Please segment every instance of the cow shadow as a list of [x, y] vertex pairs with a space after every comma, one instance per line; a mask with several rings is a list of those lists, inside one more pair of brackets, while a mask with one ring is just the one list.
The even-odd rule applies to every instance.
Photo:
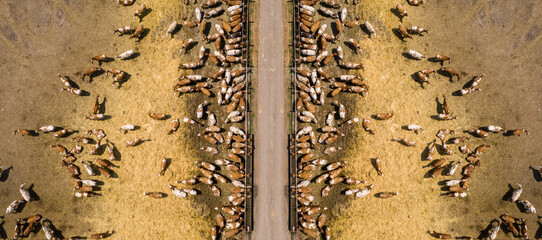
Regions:
[[[102, 75], [107, 72], [104, 69], [100, 68], [98, 68], [100, 69], [96, 71], [90, 75], [88, 75], [89, 79], [89, 83], [93, 82], [93, 79]], [[85, 81], [84, 79], [83, 77], [83, 81]]]
[[164, 165], [163, 170], [160, 175], [164, 175], [167, 170], [171, 164], [172, 160], [171, 158], [165, 158], [166, 163]]
[[103, 186], [105, 184], [104, 181], [98, 180], [93, 180], [97, 183], [96, 184], [95, 188], [102, 188], [100, 187], [96, 187], [99, 186]]
[[424, 174], [424, 178], [433, 178], [432, 176], [434, 171], [436, 171], [436, 168], [435, 167], [430, 169]]
[[31, 184], [29, 188], [28, 189], [29, 192], [32, 200], [35, 201], [39, 201], [40, 199], [39, 195], [38, 195], [34, 189], [34, 184]]
[[[421, 87], [425, 89], [426, 87], [425, 85], [424, 87], [424, 82], [418, 77], [417, 72], [410, 74], [411, 79], [415, 82], [419, 84], [420, 86]], [[428, 84], [427, 82], [427, 87], [430, 86], [429, 82]]]
[[474, 82], [474, 80], [478, 77], [474, 76], [476, 77], [473, 77], [463, 85], [462, 89], [463, 87], [463, 89], [471, 87]]
[[390, 12], [391, 12], [400, 19], [401, 22], [403, 22], [403, 18], [404, 18], [397, 9], [398, 8], [390, 8]]
[[[70, 85], [71, 86], [74, 88], [80, 89], [79, 88], [81, 87], [71, 79], [72, 78], [68, 76], [64, 76], [62, 77], [66, 78]], [[76, 72], [78, 73], [74, 73], [77, 75], [81, 74], [81, 72]]]
[[398, 28], [393, 28], [392, 31], [394, 35], [404, 43], [405, 42], [407, 42], [405, 38], [401, 33]]
[[[445, 185], [447, 181], [448, 180], [442, 180], [437, 183], [439, 186], [445, 186]], [[443, 188], [445, 187], [441, 187], [441, 191]]]
[[[2, 220], [0, 223], [0, 239], [6, 239], [8, 238], [7, 233], [4, 228], [3, 226], [5, 222], [6, 221]], [[3, 218], [3, 216], [1, 217]]]
[[136, 41], [139, 42], [143, 39], [150, 33], [150, 29], [148, 28], [144, 28], [141, 34], [139, 35], [141, 36], [138, 36]]
[[[98, 156], [103, 154], [104, 152], [105, 154], [106, 147], [104, 143], [102, 142], [100, 142], [100, 144], [95, 154], [92, 154]], [[91, 147], [94, 148], [94, 147], [95, 146]]]
[[512, 185], [508, 184], [509, 189], [508, 190], [503, 196], [501, 199], [504, 201], [510, 201], [510, 197], [511, 198], [514, 191], [515, 190]]
[[100, 61], [98, 61], [98, 64], [101, 68], [102, 63], [105, 62], [107, 63], [115, 61], [114, 60], [114, 58], [110, 57], [106, 57], [106, 58]]
[[182, 26], [182, 24], [178, 24], [175, 28], [170, 34], [170, 38], [174, 38], [175, 35], [181, 30]]
[[198, 44], [199, 42], [197, 41], [195, 41], [193, 42], [187, 46], [184, 50], [184, 54], [186, 54], [191, 50], [195, 48]]
[[527, 210], [524, 205], [517, 201], [515, 203], [518, 208], [518, 210], [522, 213], [526, 213]]
[[[125, 83], [129, 80], [131, 79], [132, 75], [126, 72], [125, 71], [125, 76], [117, 82], [118, 86], [117, 87], [118, 89]], [[113, 86], [115, 85], [113, 84], [112, 84]]]
[[529, 169], [533, 171], [533, 175], [534, 179], [538, 182], [541, 182], [542, 180], [542, 175], [540, 171], [536, 169], [531, 166], [529, 166]]
[[462, 96], [461, 91], [462, 90], [458, 90], [453, 92], [450, 94], [453, 96]]
[[537, 223], [538, 223], [539, 226], [537, 230], [534, 235], [534, 237], [535, 239], [542, 238], [542, 222], [540, 222], [540, 218], [541, 218], [539, 215], [538, 219], [539, 219]]
[[444, 62], [445, 61], [441, 61], [439, 60], [435, 57], [431, 57], [427, 59], [429, 62], [438, 63], [442, 64], [440, 65], [443, 66]]
[[102, 113], [102, 114], [106, 112], [106, 105], [105, 105], [107, 101], [107, 99], [108, 98], [104, 97], [102, 102], [100, 104], [99, 102], [98, 113]]
[[0, 182], [5, 182], [8, 178], [9, 177], [9, 173], [13, 168], [13, 166], [11, 166], [7, 168], [2, 170], [2, 171], [0, 175]]
[[345, 46], [346, 46], [356, 53], [356, 54], [360, 54], [358, 52], [358, 50], [352, 43], [348, 41], [345, 41], [343, 42]]
[[202, 33], [206, 36], [208, 36], [209, 32], [210, 34], [211, 23], [206, 21], [205, 26], [203, 26], [203, 30]]
[[15, 212], [22, 212], [24, 209], [27, 203], [27, 201], [22, 201], [17, 207], [15, 210]]
[[420, 156], [420, 160], [422, 161], [426, 161], [427, 155], [428, 157], [430, 147], [433, 142], [432, 140], [431, 143], [430, 141], [421, 153]]
[[91, 94], [91, 93], [85, 90], [82, 90], [81, 88], [81, 92], [80, 96], [90, 96]]
[[[122, 154], [115, 145], [114, 143], [110, 142], [112, 144], [113, 148], [113, 155], [115, 156], [116, 160], [121, 161], [122, 157]], [[140, 128], [141, 127], [137, 126], [133, 129], [135, 130], [140, 129]]]
[[441, 68], [442, 69], [438, 69], [436, 72], [440, 75], [446, 77], [448, 77], [450, 82], [453, 83], [453, 78], [454, 76], [445, 71]]
[[[108, 168], [111, 174], [112, 175], [108, 178], [117, 178], [118, 179], [119, 178], [118, 174], [114, 171], [112, 169]], [[100, 195], [100, 196], [102, 195], [98, 194], [96, 195]]]
[[139, 21], [140, 22], [142, 22], [143, 18], [145, 17], [153, 11], [153, 10], [154, 9], [150, 8], [147, 7], [142, 13], [139, 17], [138, 15]]

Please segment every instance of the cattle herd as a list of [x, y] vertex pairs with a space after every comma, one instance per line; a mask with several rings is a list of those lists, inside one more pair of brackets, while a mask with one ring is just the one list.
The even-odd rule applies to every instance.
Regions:
[[[186, 185], [206, 185], [207, 191], [199, 189], [193, 193], [207, 192], [205, 198], [213, 197], [220, 198], [220, 204], [214, 207], [216, 224], [211, 230], [211, 239], [228, 239], [234, 237], [247, 228], [247, 199], [251, 199], [251, 188], [249, 184], [250, 170], [246, 160], [251, 159], [252, 143], [248, 130], [249, 117], [248, 104], [249, 75], [247, 62], [248, 54], [248, 0], [225, 0], [226, 8], [222, 7], [222, 2], [217, 0], [210, 0], [193, 9], [197, 22], [191, 26], [199, 26], [201, 37], [201, 41], [214, 42], [214, 49], [213, 53], [203, 45], [199, 49], [197, 60], [180, 64], [179, 69], [198, 69], [203, 68], [207, 59], [212, 60], [205, 72], [213, 72], [212, 76], [190, 75], [182, 76], [174, 88], [176, 94], [184, 94], [192, 92], [201, 92], [206, 99], [198, 104], [193, 118], [185, 117], [183, 122], [203, 129], [197, 135], [204, 145], [200, 149], [204, 155], [201, 159], [210, 159], [215, 158], [214, 162], [206, 161], [195, 161], [199, 174], [177, 182]], [[181, 51], [185, 51], [198, 41], [191, 38], [184, 42]], [[188, 196], [182, 190], [170, 185], [175, 195], [179, 197]], [[177, 22], [173, 22], [167, 32], [170, 34], [174, 32]], [[226, 12], [228, 19], [215, 18]], [[214, 34], [209, 34], [209, 26], [217, 30]], [[211, 92], [213, 82], [220, 82], [213, 87], [217, 92]], [[222, 146], [221, 150], [216, 146]]]
[[[337, 100], [341, 92], [345, 94], [352, 93], [362, 96], [368, 94], [369, 87], [362, 77], [350, 73], [350, 71], [365, 68], [361, 63], [351, 60], [346, 61], [343, 50], [340, 43], [346, 41], [353, 46], [354, 51], [361, 51], [359, 42], [351, 38], [346, 40], [343, 34], [343, 25], [354, 30], [361, 31], [359, 20], [346, 22], [348, 13], [347, 7], [341, 8], [341, 4], [332, 0], [302, 0], [294, 2], [294, 75], [293, 79], [294, 93], [294, 111], [295, 115], [294, 126], [296, 133], [292, 138], [291, 149], [295, 167], [292, 172], [295, 181], [291, 186], [292, 197], [295, 201], [294, 223], [292, 227], [293, 232], [298, 230], [310, 238], [317, 238], [330, 239], [332, 234], [330, 226], [325, 222], [328, 218], [330, 207], [319, 204], [318, 197], [312, 196], [313, 192], [318, 190], [322, 199], [334, 194], [352, 195], [358, 198], [363, 198], [370, 194], [373, 184], [360, 188], [350, 186], [368, 183], [345, 175], [348, 161], [337, 161], [329, 162], [323, 158], [330, 158], [343, 148], [337, 145], [337, 139], [345, 136], [339, 128], [345, 129], [350, 125], [361, 122], [368, 132], [373, 133], [369, 120], [347, 116], [347, 110], [344, 104]], [[333, 76], [329, 72], [329, 66], [336, 63], [344, 74]], [[327, 103], [333, 110], [319, 120], [318, 108], [324, 108]], [[365, 25], [372, 36], [376, 35], [374, 29], [368, 21]], [[387, 198], [398, 194], [394, 192], [382, 193], [382, 197]], [[325, 82], [330, 82], [330, 87], [325, 86]], [[323, 18], [315, 20], [318, 16]]]
[[[190, 19], [186, 17], [172, 23], [166, 31], [165, 38], [172, 38], [180, 26], [187, 31], [199, 29], [198, 39], [187, 39], [180, 48], [181, 54], [185, 54], [201, 42], [197, 60], [179, 65], [182, 73], [173, 89], [173, 95], [177, 95], [201, 92], [206, 99], [198, 105], [193, 117], [174, 118], [168, 114], [149, 111], [146, 115], [153, 121], [164, 121], [171, 118], [171, 124], [163, 134], [174, 135], [181, 123], [201, 128], [197, 135], [206, 146], [201, 147], [202, 153], [222, 157], [213, 162], [195, 161], [199, 174], [168, 185], [173, 195], [180, 198], [202, 194], [204, 198], [211, 197], [224, 197], [224, 204], [215, 207], [217, 226], [212, 228], [212, 239], [233, 237], [243, 231], [245, 224], [245, 200], [250, 197], [250, 186], [246, 185], [248, 175], [245, 166], [245, 161], [251, 154], [250, 137], [247, 133], [248, 123], [248, 67], [247, 0], [208, 1], [194, 5], [194, 11]], [[102, 129], [79, 130], [50, 125], [34, 129], [16, 129], [12, 135], [37, 136], [49, 133], [58, 139], [58, 143], [49, 146], [61, 155], [60, 164], [67, 169], [68, 175], [73, 181], [73, 190], [75, 198], [88, 198], [98, 196], [105, 179], [119, 177], [113, 169], [120, 167], [120, 153], [113, 142], [108, 141], [106, 132]], [[99, 66], [91, 67], [82, 74], [82, 82], [86, 78], [90, 82], [104, 73], [114, 75], [113, 86], [118, 88], [129, 79], [127, 73], [116, 68], [105, 70], [101, 68], [102, 64], [112, 65], [115, 58], [126, 61], [138, 57], [139, 53], [133, 50], [128, 50], [112, 58], [103, 53], [90, 58], [90, 62]], [[41, 227], [47, 239], [59, 239], [63, 237], [50, 220], [38, 214], [25, 218], [20, 218], [15, 221], [13, 239], [26, 237], [37, 228]], [[127, 35], [129, 39], [141, 40], [149, 29], [144, 28], [141, 22], [149, 11], [145, 4], [134, 6], [134, 0], [120, 0], [116, 3], [126, 7], [135, 6], [133, 18], [139, 18], [138, 28], [127, 25], [114, 30], [112, 34]], [[24, 210], [24, 205], [36, 200], [32, 184], [28, 185], [24, 183], [20, 185], [21, 199], [16, 199], [7, 207], [6, 214], [14, 214]], [[105, 99], [96, 94], [89, 115], [80, 117], [93, 121], [106, 121], [112, 117], [104, 113]], [[61, 90], [80, 96], [87, 96], [92, 94], [80, 89], [73, 78], [58, 74], [63, 86]], [[134, 147], [152, 140], [144, 137], [133, 137], [126, 141], [126, 147]], [[171, 163], [169, 158], [163, 157], [158, 160], [160, 168], [155, 171], [162, 177]], [[117, 134], [124, 134], [141, 129], [139, 125], [128, 123], [119, 127]], [[165, 198], [167, 194], [157, 191], [147, 191], [142, 194], [152, 198]], [[89, 238], [98, 239], [109, 237], [115, 231], [107, 231], [102, 233], [92, 234]], [[190, 73], [200, 70], [206, 73], [213, 71], [209, 77]], [[210, 52], [204, 41], [208, 44], [214, 41], [214, 51]], [[12, 167], [1, 166], [1, 173], [9, 171]], [[212, 60], [208, 68], [204, 67], [207, 59]], [[227, 20], [216, 18], [227, 13]], [[69, 239], [84, 239], [88, 237], [75, 236]], [[192, 100], [203, 98], [198, 95], [193, 95]], [[97, 176], [106, 177], [102, 180], [92, 179]], [[210, 34], [210, 29], [216, 29], [216, 33]], [[208, 185], [203, 189], [197, 189], [201, 185]], [[107, 151], [107, 158], [100, 157]], [[212, 93], [213, 84], [217, 91]], [[186, 5], [191, 5], [190, 1], [185, 1]], [[65, 147], [68, 143], [74, 146]], [[224, 146], [220, 150], [216, 146]], [[1, 240], [8, 236], [0, 236]], [[82, 165], [83, 172], [78, 162]]]
[[[294, 35], [293, 90], [296, 134], [292, 138], [291, 146], [293, 163], [292, 177], [294, 182], [291, 186], [292, 196], [295, 201], [295, 212], [291, 213], [294, 220], [291, 224], [292, 230], [298, 230], [310, 239], [331, 239], [331, 228], [325, 224], [331, 206], [323, 206], [325, 197], [334, 193], [354, 196], [360, 198], [368, 196], [374, 185], [370, 184], [363, 187], [348, 187], [368, 182], [348, 177], [347, 159], [329, 156], [343, 149], [335, 141], [350, 130], [344, 128], [352, 124], [360, 123], [367, 133], [373, 135], [377, 131], [371, 125], [369, 118], [363, 119], [357, 116], [347, 117], [346, 106], [359, 101], [359, 98], [341, 98], [340, 93], [368, 96], [369, 87], [366, 80], [358, 74], [365, 65], [352, 60], [345, 61], [343, 46], [354, 54], [361, 53], [364, 39], [358, 41], [344, 35], [355, 35], [355, 31], [364, 30], [370, 40], [377, 37], [376, 28], [369, 21], [362, 21], [361, 17], [348, 15], [350, 7], [359, 3], [355, 1], [340, 2], [335, 0], [294, 0]], [[493, 145], [478, 141], [491, 136], [491, 133], [501, 133], [505, 136], [529, 135], [529, 131], [522, 129], [505, 130], [498, 126], [491, 125], [462, 131], [449, 129], [440, 129], [436, 134], [437, 139], [431, 141], [422, 153], [422, 160], [427, 161], [421, 167], [430, 169], [424, 177], [435, 178], [441, 175], [453, 177], [460, 167], [462, 177], [458, 179], [448, 179], [441, 182], [446, 191], [441, 195], [460, 198], [466, 197], [471, 177], [475, 169], [481, 166], [481, 154]], [[403, 54], [406, 58], [418, 61], [426, 59], [430, 62], [439, 63], [443, 66], [437, 70], [430, 68], [422, 69], [414, 74], [416, 80], [425, 88], [430, 86], [428, 78], [430, 74], [440, 74], [452, 80], [456, 77], [460, 80], [461, 76], [455, 69], [444, 64], [451, 64], [451, 58], [443, 54], [438, 54], [430, 58], [412, 49]], [[483, 239], [495, 239], [501, 225], [516, 237], [528, 239], [527, 226], [524, 219], [503, 214], [500, 218], [491, 221], [490, 226], [481, 235]], [[419, 26], [404, 27], [409, 17], [407, 7], [398, 3], [391, 11], [400, 18], [401, 22], [394, 31], [403, 42], [426, 35], [430, 32]], [[453, 121], [459, 117], [453, 114], [446, 94], [439, 98], [439, 113], [430, 117], [437, 121]], [[510, 200], [523, 206], [523, 213], [536, 213], [535, 207], [527, 200], [518, 200], [523, 187], [519, 183], [510, 187]], [[480, 83], [485, 74], [481, 73], [451, 95], [462, 96], [481, 90]], [[399, 137], [391, 139], [407, 147], [416, 147], [416, 142], [408, 138]], [[465, 154], [466, 165], [462, 165], [463, 161], [448, 161], [444, 156], [454, 154]], [[373, 119], [383, 121], [390, 119], [395, 115], [391, 112], [371, 115]], [[408, 124], [402, 128], [422, 134], [426, 131], [418, 124]], [[379, 175], [384, 175], [380, 159], [376, 157], [370, 161]], [[389, 198], [399, 195], [399, 192], [378, 192], [374, 196], [378, 198]], [[449, 239], [452, 235], [433, 231], [429, 234], [436, 238]], [[410, 7], [421, 6], [426, 1], [408, 0]], [[321, 112], [327, 102], [333, 106], [332, 111], [326, 114]], [[473, 143], [481, 142], [474, 148], [464, 143], [471, 142], [471, 137]], [[460, 144], [458, 153], [453, 149], [452, 144]], [[346, 184], [346, 189], [333, 190]], [[533, 171], [540, 171], [541, 167], [532, 167]], [[336, 160], [330, 162], [322, 158], [331, 158]], [[474, 239], [463, 235], [460, 239]], [[311, 195], [318, 190], [320, 196]], [[436, 153], [443, 156], [437, 159]], [[330, 83], [327, 88], [323, 82]]]

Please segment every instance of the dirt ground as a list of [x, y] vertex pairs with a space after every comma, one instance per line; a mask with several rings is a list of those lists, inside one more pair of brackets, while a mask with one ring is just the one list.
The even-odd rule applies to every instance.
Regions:
[[[40, 200], [26, 204], [20, 213], [5, 216], [3, 227], [11, 235], [16, 219], [38, 213], [51, 220], [64, 236], [87, 236], [92, 233], [114, 231], [113, 239], [199, 239], [210, 238], [211, 221], [208, 217], [209, 212], [200, 199], [181, 199], [171, 196], [168, 184], [195, 174], [194, 161], [201, 157], [190, 140], [194, 136], [183, 124], [174, 135], [166, 135], [171, 119], [193, 115], [193, 97], [174, 97], [171, 89], [180, 74], [176, 67], [183, 60], [197, 58], [197, 49], [182, 57], [179, 52], [180, 46], [188, 37], [199, 36], [199, 31], [180, 29], [172, 39], [165, 38], [165, 32], [170, 23], [184, 16], [193, 17], [193, 10], [178, 1], [137, 1], [133, 6], [122, 7], [114, 1], [54, 1], [33, 2], [6, 1], [0, 2], [0, 53], [1, 93], [0, 136], [3, 140], [0, 149], [0, 165], [14, 165], [4, 182], [0, 182], [0, 206], [7, 207], [13, 200], [21, 198], [18, 187], [21, 183], [34, 184], [33, 190], [38, 194]], [[50, 133], [34, 137], [12, 136], [11, 131], [18, 128], [34, 129], [45, 125], [52, 125], [80, 130], [72, 136], [82, 136], [88, 129], [103, 128], [111, 142], [115, 143], [121, 155], [120, 161], [114, 163], [120, 168], [113, 168], [119, 178], [105, 179], [102, 175], [95, 178], [104, 182], [99, 192], [102, 196], [85, 199], [76, 199], [73, 194], [71, 180], [66, 169], [60, 165], [61, 156], [48, 146], [57, 143], [71, 148], [70, 137], [56, 140]], [[81, 80], [82, 72], [94, 65], [89, 62], [91, 57], [102, 53], [112, 57], [130, 49], [136, 50], [139, 54], [136, 58], [124, 61], [117, 60], [101, 63], [104, 70], [115, 67], [128, 72], [130, 76], [118, 90], [111, 86], [112, 76], [99, 75], [91, 82]], [[112, 31], [125, 25], [138, 26], [138, 19], [131, 19], [135, 9], [144, 2], [150, 10], [140, 21], [147, 30], [140, 42], [125, 36], [117, 37]], [[90, 111], [96, 95], [105, 98], [105, 114], [111, 116], [109, 120], [97, 122], [83, 119]], [[56, 73], [68, 76], [90, 95], [82, 97], [59, 91], [62, 85]], [[154, 121], [146, 115], [148, 111], [168, 113], [173, 118], [163, 121]], [[169, 194], [167, 198], [158, 200], [143, 196], [142, 191], [161, 191]], [[161, 157], [171, 158], [171, 163], [164, 177], [158, 176]], [[136, 137], [153, 139], [130, 149], [123, 143]], [[116, 129], [127, 123], [137, 125], [141, 129], [122, 135]], [[87, 155], [91, 145], [84, 145], [84, 153], [78, 156], [80, 160], [92, 160], [96, 157]], [[40, 232], [29, 238], [44, 239]], [[83, 178], [89, 177], [83, 172]]]
[[[360, 16], [363, 23], [367, 19], [376, 29], [377, 37], [370, 39], [362, 31], [345, 28], [342, 39], [361, 39], [362, 54], [357, 55], [342, 43], [346, 58], [353, 61], [362, 60], [367, 70], [357, 72], [368, 81], [370, 89], [368, 97], [354, 96], [343, 96], [338, 99], [345, 103], [349, 117], [370, 118], [373, 114], [393, 111], [396, 115], [389, 121], [372, 120], [372, 127], [376, 132], [375, 136], [365, 133], [360, 125], [353, 127], [338, 145], [348, 149], [336, 159], [349, 161], [348, 174], [363, 179], [374, 185], [372, 192], [397, 191], [401, 195], [388, 199], [379, 199], [373, 196], [362, 199], [343, 201], [339, 198], [324, 203], [334, 206], [330, 211], [334, 214], [332, 225], [334, 239], [379, 239], [430, 239], [428, 231], [446, 232], [456, 237], [463, 236], [478, 237], [491, 220], [505, 213], [526, 219], [532, 236], [540, 233], [537, 215], [521, 213], [515, 203], [501, 200], [509, 189], [508, 184], [521, 183], [524, 189], [522, 196], [536, 206], [540, 205], [541, 189], [529, 166], [541, 164], [536, 148], [540, 141], [541, 87], [537, 77], [541, 67], [536, 50], [541, 44], [539, 20], [541, 16], [539, 3], [532, 1], [520, 4], [502, 1], [481, 1], [468, 2], [461, 1], [430, 1], [419, 7], [404, 5], [411, 18], [401, 21], [391, 10], [398, 1], [360, 1], [359, 5], [349, 8], [349, 17]], [[530, 131], [530, 136], [508, 137], [495, 133], [486, 139], [471, 138], [469, 146], [475, 147], [483, 143], [494, 145], [481, 157], [483, 164], [475, 171], [466, 200], [442, 196], [440, 180], [459, 178], [459, 169], [453, 177], [424, 178], [427, 162], [421, 161], [421, 155], [428, 143], [433, 140], [438, 129], [449, 128], [457, 131], [459, 136], [468, 136], [461, 131], [488, 125], [497, 125], [509, 129], [523, 128]], [[438, 69], [441, 65], [425, 60], [417, 61], [406, 58], [401, 54], [412, 48], [430, 57], [444, 53], [452, 58], [452, 64], [444, 63], [459, 71], [462, 80], [450, 82], [448, 77], [438, 74], [429, 78], [432, 86], [424, 88], [410, 75], [424, 68]], [[400, 24], [407, 26], [417, 25], [430, 30], [428, 34], [403, 42], [392, 32]], [[459, 119], [450, 121], [437, 121], [430, 117], [437, 114], [437, 101], [443, 94], [447, 96], [453, 112]], [[453, 96], [452, 93], [462, 88], [466, 83], [484, 72], [480, 91], [466, 96]], [[397, 137], [404, 137], [417, 141], [417, 147], [406, 147], [389, 140]], [[370, 159], [377, 157], [382, 160], [384, 176], [377, 176]], [[426, 132], [419, 135], [401, 128], [408, 124], [419, 124]], [[442, 156], [451, 161], [462, 160], [461, 168], [467, 163], [454, 145], [455, 155]], [[498, 239], [513, 239], [512, 234], [500, 232]]]

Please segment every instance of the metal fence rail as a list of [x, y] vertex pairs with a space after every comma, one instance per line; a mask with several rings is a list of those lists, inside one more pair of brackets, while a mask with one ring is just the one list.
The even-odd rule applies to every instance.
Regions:
[[250, 56], [250, 25], [249, 27], [250, 20], [249, 15], [250, 11], [249, 6], [250, 0], [243, 0], [243, 10], [242, 14], [244, 18], [242, 27], [243, 37], [245, 37], [245, 49], [244, 53], [245, 63], [245, 75], [246, 79], [245, 86], [245, 95], [244, 95], [246, 106], [244, 113], [245, 115], [245, 131], [248, 135], [245, 147], [245, 176], [244, 178], [246, 187], [244, 191], [245, 195], [245, 214], [244, 223], [245, 239], [249, 239], [249, 234], [253, 229], [253, 203], [249, 188], [252, 186], [253, 181], [252, 177], [253, 173], [253, 147], [254, 137], [251, 133], [250, 88], [251, 84]]
[[[296, 40], [300, 31], [300, 27], [297, 23], [296, 20], [299, 15], [299, 0], [292, 0], [293, 13], [292, 16], [292, 61], [293, 59], [291, 74], [292, 81], [291, 86], [292, 95], [293, 99], [292, 104], [293, 109], [291, 119], [291, 132], [289, 142], [289, 151], [291, 151], [290, 157], [289, 157], [290, 183], [292, 194], [297, 194], [297, 185], [298, 181], [297, 172], [298, 172], [297, 165], [298, 156], [295, 135], [298, 129], [297, 118], [297, 100], [298, 98], [296, 88], [296, 82], [297, 80], [295, 75], [297, 71], [297, 67]], [[294, 239], [297, 239], [298, 230], [297, 232], [298, 220], [297, 216], [298, 202], [295, 197], [289, 197], [289, 230], [293, 232]]]

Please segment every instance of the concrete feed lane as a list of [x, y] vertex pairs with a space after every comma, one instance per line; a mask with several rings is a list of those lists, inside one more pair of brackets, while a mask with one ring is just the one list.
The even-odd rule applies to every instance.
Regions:
[[288, 218], [288, 204], [285, 192], [285, 187], [288, 183], [287, 142], [287, 86], [284, 78], [283, 43], [282, 5], [282, 1], [260, 1], [260, 8], [259, 44], [258, 61], [257, 105], [255, 139], [254, 183], [255, 187], [254, 212], [254, 240], [283, 240], [289, 238], [287, 226]]

